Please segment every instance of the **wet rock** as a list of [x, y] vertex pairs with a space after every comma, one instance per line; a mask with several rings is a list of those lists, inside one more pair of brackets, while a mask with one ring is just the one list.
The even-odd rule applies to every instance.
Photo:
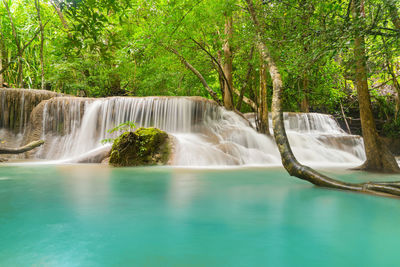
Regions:
[[103, 147], [102, 147], [93, 151], [91, 151], [83, 155], [77, 159], [75, 159], [75, 162], [78, 163], [102, 163], [104, 159], [109, 158], [111, 150], [111, 147], [107, 146]]
[[109, 165], [109, 163], [110, 157], [108, 157], [104, 158], [101, 162], [101, 164]]
[[59, 97], [63, 94], [44, 90], [24, 89], [0, 88], [0, 128], [8, 129], [13, 131], [15, 133], [22, 132], [28, 123], [32, 111], [41, 101], [49, 99], [55, 97]]
[[134, 166], [157, 165], [164, 165], [168, 164], [171, 154], [171, 150], [172, 146], [168, 134], [165, 132], [156, 128], [151, 127], [149, 128], [140, 128], [133, 132], [125, 132], [114, 141], [111, 152], [109, 163], [114, 166]]

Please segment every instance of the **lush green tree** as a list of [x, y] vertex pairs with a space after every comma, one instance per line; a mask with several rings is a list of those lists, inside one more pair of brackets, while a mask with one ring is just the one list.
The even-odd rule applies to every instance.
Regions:
[[[197, 95], [212, 98], [229, 109], [237, 109], [242, 112], [256, 111], [259, 131], [267, 133], [267, 115], [271, 102], [273, 85], [270, 76], [265, 74], [265, 68], [256, 32], [245, 1], [233, 0], [100, 0], [2, 0], [0, 4], [0, 43], [1, 69], [0, 82], [15, 87], [43, 88], [75, 95], [100, 97], [114, 95]], [[287, 111], [308, 111], [325, 112], [338, 115], [357, 116], [357, 93], [355, 83], [354, 33], [360, 30], [364, 37], [367, 57], [366, 72], [374, 115], [385, 122], [384, 131], [396, 133], [400, 108], [398, 74], [400, 53], [398, 19], [399, 3], [391, 0], [365, 0], [364, 26], [355, 25], [351, 15], [351, 1], [285, 0], [269, 0], [254, 2], [264, 43], [269, 47], [281, 74], [284, 88], [283, 95], [283, 109]]]

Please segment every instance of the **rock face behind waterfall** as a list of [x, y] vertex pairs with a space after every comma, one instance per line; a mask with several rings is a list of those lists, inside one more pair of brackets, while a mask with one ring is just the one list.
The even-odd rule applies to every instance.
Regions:
[[168, 163], [171, 153], [171, 146], [167, 132], [151, 127], [149, 128], [140, 128], [133, 132], [125, 132], [114, 141], [111, 152], [109, 163], [114, 166], [133, 166], [156, 165], [164, 165]]
[[22, 132], [27, 125], [29, 121], [30, 115], [32, 111], [41, 101], [56, 97], [62, 96], [62, 94], [44, 90], [22, 89], [18, 89], [0, 88], [0, 128], [2, 128], [13, 131], [15, 133]]
[[47, 133], [56, 136], [61, 136], [72, 133], [76, 127], [80, 126], [81, 120], [85, 110], [85, 105], [95, 100], [92, 98], [85, 98], [65, 96], [60, 96], [60, 97], [49, 99], [42, 101], [32, 110], [29, 122], [26, 129], [24, 137], [24, 141], [29, 142], [42, 138]]
[[[43, 101], [49, 99], [62, 96], [62, 94], [44, 90], [22, 89], [0, 88], [0, 138], [1, 142], [4, 142], [4, 145], [10, 147], [18, 147], [29, 143], [25, 137], [24, 139], [24, 134], [29, 126], [33, 124], [30, 121], [31, 114], [37, 105]], [[31, 152], [26, 152], [28, 153], [17, 155], [5, 155], [6, 158], [25, 157], [33, 153]], [[38, 138], [29, 140], [31, 141], [40, 140], [40, 134]], [[40, 126], [42, 122], [38, 121], [36, 126]]]

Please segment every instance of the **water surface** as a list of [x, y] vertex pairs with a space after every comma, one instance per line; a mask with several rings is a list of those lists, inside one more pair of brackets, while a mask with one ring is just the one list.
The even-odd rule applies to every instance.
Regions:
[[[244, 168], [225, 170], [200, 170], [165, 168], [111, 168], [95, 165], [79, 165], [57, 166], [0, 166], [0, 266], [217, 266], [399, 266], [398, 247], [400, 243], [400, 200], [317, 188], [303, 181], [289, 176], [280, 168]], [[329, 174], [348, 181], [381, 180], [400, 180], [400, 176], [382, 176], [345, 171], [331, 170]]]

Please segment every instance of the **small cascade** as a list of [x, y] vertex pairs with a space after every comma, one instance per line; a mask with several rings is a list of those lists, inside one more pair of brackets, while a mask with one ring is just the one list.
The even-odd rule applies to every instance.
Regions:
[[32, 111], [41, 101], [49, 99], [54, 97], [61, 96], [61, 94], [49, 91], [43, 90], [22, 89], [18, 89], [0, 88], [0, 106], [1, 110], [0, 115], [0, 128], [10, 130], [16, 133], [21, 133], [26, 127], [29, 121], [29, 118]]
[[61, 94], [49, 91], [42, 90], [20, 89], [0, 88], [0, 140], [6, 145], [12, 147], [16, 147], [22, 144], [24, 137], [24, 133], [29, 123], [31, 113], [36, 106], [42, 101], [55, 97], [61, 96]]
[[[99, 99], [61, 97], [45, 101], [39, 112], [42, 118], [42, 138], [46, 139], [46, 144], [36, 153], [37, 157], [45, 159], [77, 159], [102, 147], [101, 140], [116, 137], [119, 133], [110, 134], [106, 131], [126, 121], [134, 121], [137, 127], [146, 127], [153, 126], [166, 131], [175, 137], [175, 146], [174, 165], [187, 166], [255, 165], [280, 165], [280, 155], [272, 138], [258, 133], [250, 126], [247, 120], [232, 112], [218, 106], [214, 102], [198, 97], [144, 97], [140, 98], [118, 97]], [[365, 157], [361, 137], [348, 135], [342, 130], [331, 116], [327, 115], [311, 113], [307, 114], [287, 113], [284, 118], [290, 143], [295, 154], [300, 162], [313, 165], [320, 164], [360, 164]]]
[[295, 132], [311, 134], [313, 133], [318, 134], [337, 134], [341, 135], [345, 133], [331, 115], [315, 113], [293, 113], [287, 112], [289, 113], [284, 113], [285, 127], [286, 131], [295, 131]]
[[[294, 150], [296, 156], [305, 160], [310, 159], [313, 161], [316, 160], [313, 155], [325, 154], [325, 157], [333, 160], [333, 162], [355, 162], [354, 156], [361, 161], [365, 160], [365, 153], [363, 145], [363, 141], [360, 136], [347, 134], [339, 125], [331, 115], [315, 113], [285, 113], [284, 116], [285, 122], [285, 126], [291, 146], [295, 147], [302, 146], [302, 152]], [[299, 155], [299, 153], [304, 153], [303, 155]], [[342, 153], [344, 151], [347, 153]]]

